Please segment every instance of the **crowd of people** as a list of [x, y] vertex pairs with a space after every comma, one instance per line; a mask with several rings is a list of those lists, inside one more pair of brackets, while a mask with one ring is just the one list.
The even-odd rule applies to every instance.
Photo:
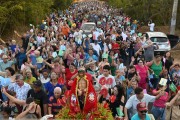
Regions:
[[[93, 2], [82, 2], [74, 4], [64, 11], [53, 12], [38, 26], [31, 25], [30, 30], [21, 35], [16, 31], [13, 32], [22, 39], [22, 44], [14, 40], [0, 45], [0, 59], [1, 101], [1, 119], [15, 118], [16, 119], [39, 119], [46, 115], [53, 118], [58, 114], [61, 109], [74, 99], [74, 97], [68, 98], [72, 92], [78, 95], [80, 108], [82, 110], [87, 111], [89, 107], [84, 103], [84, 99], [90, 99], [89, 104], [96, 99], [98, 103], [104, 104], [108, 104], [114, 118], [137, 120], [178, 120], [180, 116], [180, 87], [180, 64], [173, 62], [175, 61], [168, 50], [164, 55], [158, 53], [154, 55], [154, 51], [158, 49], [146, 35], [138, 32], [138, 21], [133, 19], [127, 15], [120, 9], [114, 9], [103, 3], [95, 1]], [[80, 27], [87, 22], [95, 22], [96, 26], [89, 35], [84, 34]], [[86, 75], [90, 83], [83, 80], [78, 77]], [[154, 24], [148, 23], [152, 32]], [[88, 92], [88, 98], [81, 96]], [[75, 83], [78, 84], [78, 88], [75, 92]], [[120, 108], [121, 114], [117, 113], [117, 108]], [[93, 91], [95, 89], [95, 95]], [[149, 103], [152, 103], [150, 107]]]

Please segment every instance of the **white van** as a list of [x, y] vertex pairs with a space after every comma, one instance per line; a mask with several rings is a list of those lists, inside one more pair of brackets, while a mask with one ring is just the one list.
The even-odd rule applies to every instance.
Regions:
[[149, 38], [150, 38], [150, 39], [153, 43], [158, 45], [159, 47], [160, 48], [154, 51], [163, 51], [161, 52], [166, 51], [170, 51], [171, 49], [170, 41], [168, 39], [167, 35], [165, 33], [161, 32], [146, 32], [146, 37]]
[[90, 35], [88, 34], [93, 34], [91, 33], [92, 31], [92, 30], [96, 29], [96, 24], [93, 22], [85, 22], [87, 23], [83, 23], [81, 27], [81, 29], [83, 32], [83, 34]]

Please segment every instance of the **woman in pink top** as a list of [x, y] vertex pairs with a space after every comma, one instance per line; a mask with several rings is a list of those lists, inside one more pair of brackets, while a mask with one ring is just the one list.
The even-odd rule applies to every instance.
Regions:
[[165, 112], [166, 114], [165, 109], [165, 105], [168, 100], [168, 94], [169, 93], [165, 92], [166, 87], [159, 84], [157, 90], [155, 89], [152, 91], [153, 95], [157, 95], [161, 92], [164, 92], [164, 95], [163, 95], [154, 101], [151, 111], [151, 112], [153, 115], [155, 119], [155, 120], [159, 120], [157, 119], [161, 120], [165, 120]]
[[138, 63], [139, 64], [135, 65], [136, 70], [140, 77], [140, 81], [138, 82], [138, 86], [144, 89], [148, 88], [147, 87], [148, 72], [148, 68], [145, 64], [144, 66], [144, 61], [140, 59], [139, 61], [138, 59]]

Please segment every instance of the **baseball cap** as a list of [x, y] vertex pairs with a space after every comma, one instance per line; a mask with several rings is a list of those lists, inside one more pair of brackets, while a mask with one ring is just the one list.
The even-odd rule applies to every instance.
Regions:
[[39, 80], [37, 80], [33, 82], [33, 85], [39, 87], [43, 86], [42, 85], [41, 81]]
[[146, 106], [146, 103], [145, 102], [141, 102], [137, 104], [137, 110], [139, 111], [143, 111], [148, 110]]

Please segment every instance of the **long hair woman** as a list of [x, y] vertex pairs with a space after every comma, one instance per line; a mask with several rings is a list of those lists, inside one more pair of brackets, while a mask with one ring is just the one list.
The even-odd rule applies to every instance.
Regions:
[[113, 89], [112, 88], [110, 92], [111, 92], [110, 102], [110, 106], [109, 106], [112, 112], [113, 117], [116, 117], [114, 116], [118, 115], [116, 108], [118, 108], [119, 107], [122, 112], [124, 111], [125, 101], [124, 88], [123, 87], [119, 85], [115, 85]]

